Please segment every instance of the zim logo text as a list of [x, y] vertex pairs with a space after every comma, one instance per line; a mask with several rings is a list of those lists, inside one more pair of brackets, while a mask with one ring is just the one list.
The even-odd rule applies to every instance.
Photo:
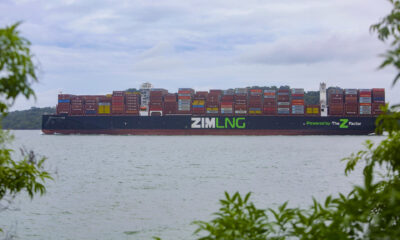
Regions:
[[192, 117], [191, 120], [191, 128], [193, 129], [206, 128], [210, 128], [231, 129], [236, 129], [234, 128], [242, 129], [246, 128], [246, 124], [245, 119], [244, 117], [231, 117], [219, 118], [211, 117], [213, 118], [205, 117]]

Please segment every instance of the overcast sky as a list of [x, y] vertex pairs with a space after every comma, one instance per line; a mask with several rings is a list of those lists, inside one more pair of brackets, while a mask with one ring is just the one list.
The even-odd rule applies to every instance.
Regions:
[[120, 0], [116, 1], [94, 0], [0, 0], [0, 27], [6, 26], [22, 20], [21, 33], [32, 42], [32, 48], [40, 68], [40, 82], [34, 85], [37, 96], [37, 101], [18, 100], [13, 109], [26, 109], [31, 107], [56, 106], [58, 92], [77, 94], [104, 94], [133, 87], [139, 87], [142, 82], [149, 81], [156, 87], [165, 88], [174, 92], [180, 87], [191, 87], [198, 90], [221, 89], [259, 85], [288, 85], [317, 91], [320, 82], [327, 82], [328, 86], [339, 86], [345, 88], [361, 88], [386, 87], [387, 99], [392, 102], [400, 102], [400, 87], [389, 88], [395, 72], [391, 69], [376, 70], [382, 60], [379, 56], [388, 46], [378, 40], [375, 34], [369, 33], [369, 26], [389, 13], [391, 6], [386, 0], [245, 0], [224, 0], [218, 1], [190, 0], [154, 0]]

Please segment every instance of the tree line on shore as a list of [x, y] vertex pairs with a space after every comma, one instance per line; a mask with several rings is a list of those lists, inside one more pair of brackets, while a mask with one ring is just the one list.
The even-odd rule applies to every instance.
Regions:
[[41, 129], [41, 123], [42, 115], [45, 114], [54, 114], [56, 111], [55, 107], [50, 107], [38, 108], [32, 107], [31, 109], [18, 111], [14, 111], [9, 113], [1, 119], [1, 124], [3, 129]]

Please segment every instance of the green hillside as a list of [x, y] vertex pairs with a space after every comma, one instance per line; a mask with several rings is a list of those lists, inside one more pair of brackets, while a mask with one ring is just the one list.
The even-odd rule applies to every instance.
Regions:
[[28, 110], [16, 111], [11, 112], [1, 120], [1, 124], [3, 129], [41, 129], [41, 116], [46, 113], [46, 114], [50, 114], [55, 113], [55, 107], [46, 107], [44, 108], [32, 108]]

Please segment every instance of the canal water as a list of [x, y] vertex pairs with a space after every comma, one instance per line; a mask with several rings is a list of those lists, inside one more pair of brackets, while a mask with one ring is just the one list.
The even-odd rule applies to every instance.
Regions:
[[344, 174], [345, 163], [341, 159], [363, 148], [362, 143], [369, 138], [378, 143], [384, 137], [370, 136], [194, 136], [144, 136], [70, 135], [42, 135], [40, 131], [13, 131], [15, 139], [12, 145], [16, 149], [23, 147], [47, 157], [46, 167], [55, 179], [46, 183], [47, 193], [43, 196], [37, 196], [31, 201], [26, 194], [17, 195], [7, 210], [0, 211], [0, 226], [8, 234], [15, 234], [18, 239], [151, 239], [154, 235], [165, 239], [196, 239], [192, 234], [195, 229], [191, 222], [195, 220], [212, 220], [212, 213], [219, 209], [218, 200], [224, 198], [224, 191], [245, 193], [252, 192], [251, 200], [260, 208], [274, 208], [288, 200], [290, 206], [307, 206], [311, 204], [313, 196], [320, 200], [330, 194], [347, 193], [353, 185], [362, 183], [361, 166], [347, 178]]

